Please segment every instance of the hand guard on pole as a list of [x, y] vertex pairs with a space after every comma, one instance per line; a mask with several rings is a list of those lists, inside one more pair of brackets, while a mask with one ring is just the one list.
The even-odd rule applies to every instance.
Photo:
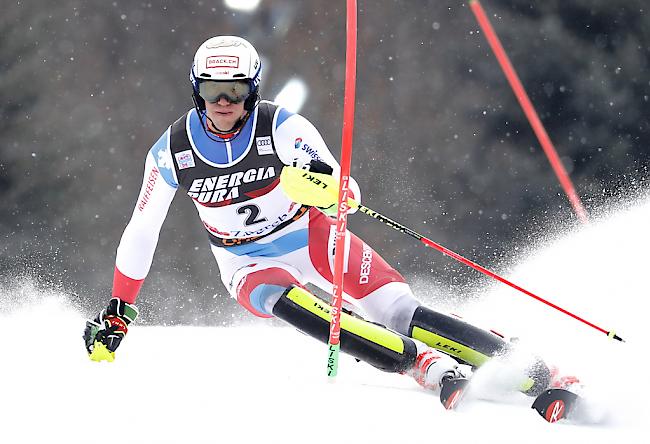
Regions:
[[128, 331], [128, 325], [136, 319], [138, 315], [138, 310], [136, 306], [114, 297], [109, 302], [107, 308], [99, 312], [93, 320], [87, 320], [83, 335], [85, 346], [91, 360], [99, 362], [105, 360], [111, 362], [113, 361], [115, 352]]

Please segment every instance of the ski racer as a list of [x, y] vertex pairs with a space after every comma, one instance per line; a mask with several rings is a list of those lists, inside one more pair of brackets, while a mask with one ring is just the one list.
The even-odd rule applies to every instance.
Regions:
[[[205, 41], [197, 50], [189, 73], [194, 106], [168, 127], [146, 155], [143, 183], [133, 213], [117, 249], [112, 295], [107, 307], [86, 323], [84, 334], [86, 348], [92, 360], [114, 360], [114, 354], [138, 314], [135, 301], [151, 265], [160, 231], [173, 197], [179, 189], [193, 201], [207, 234], [223, 283], [231, 296], [253, 315], [264, 318], [277, 317], [309, 335], [327, 343], [330, 306], [305, 288], [309, 283], [331, 294], [335, 225], [337, 201], [318, 209], [289, 199], [280, 186], [280, 171], [291, 166], [305, 169], [316, 175], [339, 176], [340, 167], [316, 128], [307, 119], [260, 97], [261, 61], [255, 48], [247, 41], [237, 36], [216, 36]], [[508, 351], [508, 344], [501, 337], [425, 306], [416, 299], [404, 278], [367, 244], [351, 233], [346, 247], [347, 269], [344, 279], [345, 299], [361, 309], [368, 320], [343, 312], [341, 322], [341, 350], [381, 370], [409, 375], [426, 388], [438, 390], [443, 378], [460, 376], [458, 362], [477, 367], [493, 357]], [[520, 390], [534, 396], [550, 385], [550, 371], [542, 361], [534, 361], [521, 380]], [[350, 186], [354, 199], [360, 201], [362, 195], [354, 179]]]

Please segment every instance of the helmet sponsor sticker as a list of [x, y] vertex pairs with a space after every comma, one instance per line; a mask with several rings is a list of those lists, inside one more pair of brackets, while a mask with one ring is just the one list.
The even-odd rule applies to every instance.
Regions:
[[259, 155], [266, 155], [273, 154], [273, 149], [272, 145], [271, 136], [264, 136], [260, 137], [255, 138], [257, 150]]
[[217, 68], [239, 68], [239, 57], [236, 56], [218, 55], [206, 57], [206, 69]]
[[179, 170], [195, 167], [195, 161], [191, 150], [187, 150], [175, 153], [176, 160], [179, 168]]

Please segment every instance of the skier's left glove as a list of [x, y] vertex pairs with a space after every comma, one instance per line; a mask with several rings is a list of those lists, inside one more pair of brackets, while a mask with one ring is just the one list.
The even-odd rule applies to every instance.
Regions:
[[[326, 163], [319, 160], [311, 160], [307, 165], [310, 172], [313, 172], [327, 175], [332, 176], [333, 170], [331, 166]], [[317, 207], [321, 212], [330, 217], [336, 218], [337, 214], [338, 194], [337, 196], [337, 200], [330, 205], [326, 207], [321, 206]]]
[[[281, 175], [281, 184], [282, 188], [289, 198], [296, 202], [306, 205], [314, 206], [330, 217], [336, 217], [337, 212], [338, 194], [338, 181], [332, 175], [333, 170], [331, 166], [319, 160], [312, 160], [301, 168], [297, 166], [288, 166], [284, 167]], [[310, 172], [312, 174], [305, 174], [305, 170]]]
[[96, 361], [100, 361], [105, 360], [111, 362], [113, 361], [115, 352], [128, 331], [128, 325], [136, 319], [138, 315], [138, 309], [134, 304], [130, 304], [115, 297], [109, 301], [107, 308], [99, 312], [93, 320], [87, 320], [83, 336], [85, 343], [86, 349], [91, 360]]

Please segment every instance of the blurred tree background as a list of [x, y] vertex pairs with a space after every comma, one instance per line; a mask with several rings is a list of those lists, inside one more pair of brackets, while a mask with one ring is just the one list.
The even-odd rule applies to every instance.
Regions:
[[[317, 126], [337, 158], [340, 150], [345, 52], [345, 1], [263, 0], [253, 12], [234, 11], [220, 1], [98, 1], [64, 0], [50, 2], [7, 1], [0, 19], [0, 200], [0, 276], [5, 286], [25, 277], [67, 291], [89, 312], [103, 306], [109, 296], [116, 246], [136, 202], [146, 152], [170, 123], [192, 106], [188, 74], [195, 48], [212, 35], [233, 34], [248, 38], [263, 56], [262, 96], [272, 100], [289, 78], [300, 77], [308, 86], [309, 96], [301, 112]], [[487, 267], [502, 271], [530, 243], [550, 232], [579, 224], [466, 1], [359, 1], [357, 104], [352, 172], [361, 185], [366, 204]], [[484, 6], [589, 212], [593, 214], [605, 205], [632, 198], [647, 189], [649, 157], [650, 19], [645, 1], [574, 0], [562, 1], [484, 0]], [[191, 202], [178, 193], [162, 232], [154, 263], [139, 300], [146, 322], [227, 324], [244, 312], [225, 293], [205, 235]], [[355, 214], [348, 225], [408, 277], [427, 280], [443, 293], [457, 295], [484, 281], [482, 276], [394, 231]]]

